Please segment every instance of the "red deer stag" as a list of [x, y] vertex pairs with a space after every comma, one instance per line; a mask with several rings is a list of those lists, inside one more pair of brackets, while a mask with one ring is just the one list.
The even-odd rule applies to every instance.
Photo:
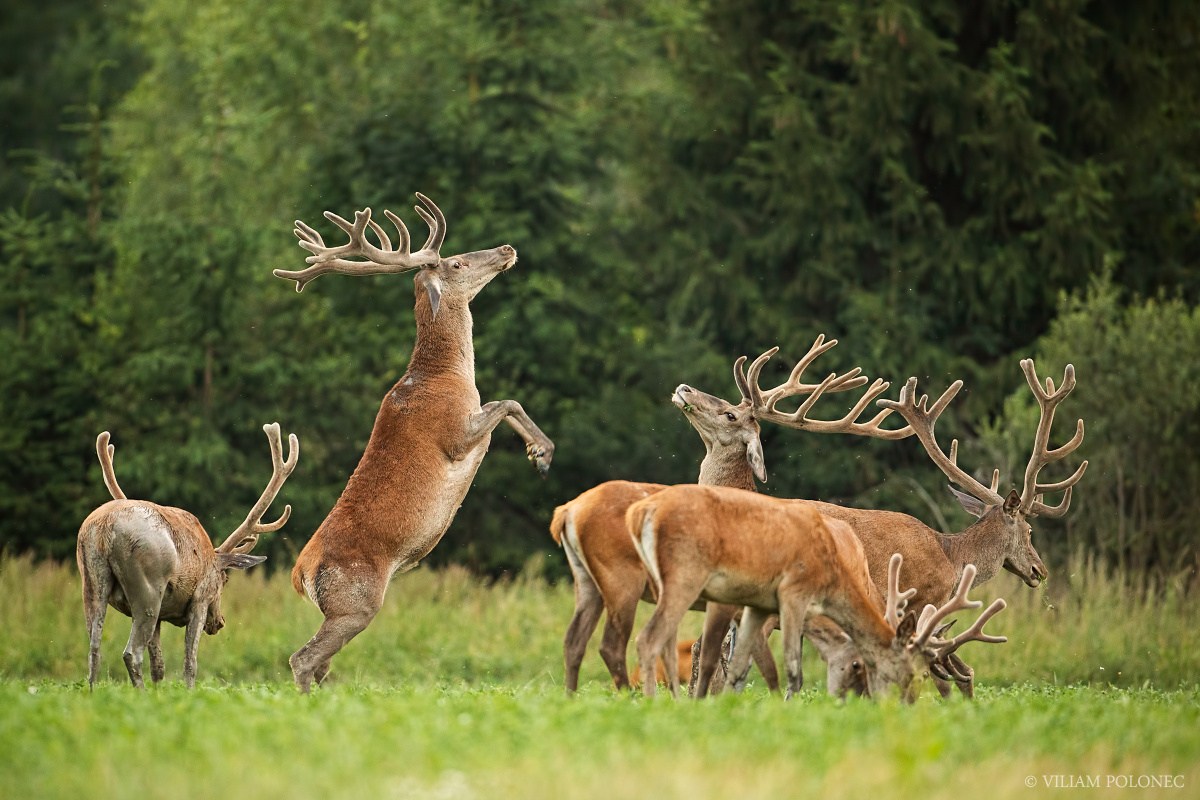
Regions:
[[270, 445], [273, 472], [269, 483], [241, 525], [216, 549], [197, 517], [184, 510], [126, 498], [116, 479], [112, 463], [114, 451], [107, 430], [98, 436], [96, 445], [105, 483], [113, 499], [89, 514], [78, 533], [77, 560], [81, 575], [84, 613], [90, 641], [88, 684], [93, 687], [99, 672], [101, 635], [108, 605], [132, 618], [132, 629], [123, 657], [131, 682], [143, 689], [142, 662], [145, 649], [150, 651], [152, 680], [157, 683], [165, 676], [159, 633], [163, 621], [185, 628], [184, 680], [188, 688], [194, 687], [200, 629], [212, 636], [224, 626], [220, 600], [230, 569], [245, 569], [265, 561], [265, 556], [249, 555], [261, 534], [276, 531], [286, 523], [292, 510], [289, 504], [275, 523], [263, 524], [262, 517], [299, 461], [298, 437], [289, 435], [289, 457], [283, 458], [279, 424], [264, 425]]
[[[869, 695], [879, 697], [894, 685], [906, 702], [915, 699], [929, 664], [946, 660], [953, 651], [969, 640], [1004, 641], [981, 633], [984, 622], [1004, 607], [1003, 600], [996, 600], [971, 629], [953, 640], [940, 639], [934, 629], [949, 612], [981, 605], [965, 601], [974, 568], [968, 569], [949, 604], [921, 615], [903, 613], [912, 592], [899, 593], [900, 554], [890, 559], [887, 596], [881, 597], [869, 574], [862, 545], [847, 524], [820, 514], [810, 503], [768, 497], [728, 487], [686, 485], [671, 487], [634, 504], [627, 512], [627, 528], [659, 597], [654, 613], [636, 640], [642, 672], [675, 641], [679, 620], [697, 599], [745, 607], [742, 628], [754, 633], [773, 612], [780, 616], [789, 697], [801, 688], [801, 636], [806, 620], [813, 614], [825, 614], [851, 638], [861, 655]], [[743, 685], [749, 666], [751, 636], [744, 636], [736, 644], [728, 672], [735, 692]], [[642, 692], [652, 697], [655, 685], [646, 681]]]
[[[909, 566], [908, 575], [914, 583], [918, 604], [940, 604], [950, 597], [969, 563], [977, 566], [976, 584], [988, 581], [1003, 568], [1021, 577], [1026, 584], [1035, 588], [1048, 573], [1032, 542], [1029, 519], [1036, 516], [1063, 517], [1070, 505], [1072, 488], [1083, 476], [1088, 462], [1084, 460], [1070, 477], [1055, 483], [1039, 483], [1038, 476], [1043, 467], [1073, 453], [1084, 440], [1084, 421], [1078, 420], [1073, 438], [1057, 449], [1048, 449], [1055, 409], [1076, 385], [1074, 367], [1066, 365], [1062, 386], [1056, 390], [1052, 379], [1047, 378], [1045, 390], [1040, 386], [1033, 361], [1027, 358], [1019, 363], [1041, 409], [1031, 457], [1025, 470], [1023, 491], [999, 495], [999, 470], [994, 471], [990, 487], [983, 485], [957, 465], [957, 440], [953, 441], [948, 456], [937, 443], [933, 429], [937, 419], [962, 387], [962, 381], [955, 381], [931, 406], [928, 397], [916, 398], [917, 378], [910, 378], [897, 401], [879, 399], [878, 405], [901, 415], [931, 458], [952, 482], [967, 490], [967, 494], [951, 488], [958, 501], [979, 520], [959, 533], [947, 534], [936, 531], [909, 515], [881, 510], [854, 509], [813, 501], [813, 506], [824, 515], [849, 523], [863, 544], [872, 578], [882, 593], [890, 554], [900, 552]], [[965, 695], [973, 695], [973, 672], [955, 655], [933, 667], [936, 675], [951, 674]], [[1042, 493], [1063, 491], [1060, 503], [1051, 507], [1042, 502]], [[780, 413], [777, 417], [759, 416], [774, 422], [788, 422], [790, 415]], [[751, 395], [761, 394], [754, 385], [750, 386]]]
[[[370, 275], [418, 270], [415, 277], [416, 340], [407, 370], [384, 398], [363, 455], [340, 498], [300, 554], [292, 574], [294, 588], [314, 601], [325, 619], [312, 639], [289, 658], [296, 684], [304, 693], [325, 678], [334, 655], [371, 622], [382, 605], [392, 575], [412, 569], [440, 541], [469, 489], [498, 423], [506, 422], [525, 440], [528, 457], [543, 475], [549, 468], [555, 447], [514, 399], [481, 404], [475, 378], [470, 301], [494, 278], [517, 263], [517, 251], [509, 245], [447, 257], [439, 256], [446, 229], [445, 217], [434, 203], [419, 192], [416, 210], [431, 230], [421, 250], [410, 253], [409, 232], [397, 215], [384, 211], [400, 235], [395, 250], [381, 227], [371, 219], [371, 209], [355, 213], [354, 224], [328, 211], [325, 216], [350, 236], [347, 244], [328, 248], [317, 231], [298, 220], [295, 232], [301, 246], [310, 252], [308, 268], [295, 272], [275, 270], [275, 276], [296, 281], [297, 291], [322, 274]], [[367, 227], [377, 236], [380, 247], [368, 241]]]
[[[574, 692], [587, 644], [603, 611], [608, 612], [600, 652], [618, 689], [628, 687], [626, 652], [639, 599], [653, 603], [645, 572], [625, 528], [625, 511], [631, 504], [665, 488], [662, 484], [610, 481], [593, 488], [555, 510], [550, 533], [565, 551], [575, 582], [576, 608], [563, 643], [567, 690]], [[677, 388], [671, 399], [702, 438], [706, 451], [700, 470], [699, 483], [755, 490], [755, 477], [765, 481], [766, 475], [758, 419], [775, 415], [774, 405], [786, 397], [805, 395], [804, 413], [785, 423], [801, 429], [830, 433], [847, 432], [893, 440], [911, 435], [911, 429], [883, 430], [879, 424], [891, 413], [885, 410], [868, 422], [856, 421], [864, 409], [889, 386], [878, 379], [841, 420], [815, 420], [805, 416], [822, 394], [853, 390], [868, 383], [858, 367], [842, 375], [831, 374], [818, 384], [804, 384], [800, 378], [813, 361], [838, 343], [820, 335], [783, 384], [769, 391], [751, 395], [751, 380], [754, 386], [765, 362], [779, 350], [775, 347], [755, 360], [748, 375], [742, 369], [744, 357], [736, 362], [733, 375], [742, 397], [736, 405], [683, 384]], [[718, 650], [727, 625], [740, 609], [730, 607], [710, 614], [702, 642], [712, 642], [712, 647], [702, 647], [697, 692], [704, 695], [717, 667]], [[852, 666], [853, 658], [833, 658], [833, 654], [847, 639], [825, 620], [814, 621], [814, 640], [831, 667], [831, 687], [835, 692], [846, 680], [832, 678], [835, 663]], [[754, 659], [772, 691], [778, 686], [778, 676], [765, 641], [755, 644]]]

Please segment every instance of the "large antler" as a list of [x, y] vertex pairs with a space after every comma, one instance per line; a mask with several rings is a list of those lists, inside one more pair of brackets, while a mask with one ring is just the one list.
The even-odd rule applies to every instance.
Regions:
[[915, 648], [923, 649], [927, 647], [935, 658], [943, 660], [968, 641], [979, 641], [987, 643], [1002, 643], [1007, 641], [1006, 637], [983, 634], [983, 627], [990, 619], [1006, 607], [1006, 600], [997, 599], [980, 615], [972, 626], [952, 639], [946, 640], [937, 635], [938, 626], [948, 615], [964, 610], [972, 610], [982, 606], [982, 602], [969, 600], [967, 596], [976, 575], [976, 567], [969, 563], [964, 570], [955, 594], [942, 606], [927, 605], [919, 618], [913, 644]]
[[[867, 422], [856, 421], [864, 409], [891, 385], [887, 382], [877, 378], [849, 412], [839, 420], [817, 420], [807, 417], [808, 413], [823, 394], [853, 390], [865, 385], [868, 380], [857, 367], [844, 374], [831, 373], [818, 384], [802, 383], [801, 376], [814, 360], [837, 344], [837, 339], [826, 340], [822, 333], [817, 338], [806, 355], [798, 362], [785, 382], [770, 390], [762, 390], [758, 384], [760, 374], [767, 361], [779, 351], [778, 347], [772, 348], [754, 360], [747, 371], [743, 372], [744, 356], [739, 358], [734, 364], [734, 376], [743, 398], [750, 401], [757, 419], [797, 429], [828, 433], [847, 433], [897, 441], [913, 434], [913, 430], [908, 426], [894, 430], [881, 429], [880, 423], [891, 414], [890, 410], [883, 411]], [[808, 396], [795, 412], [788, 413], [777, 410], [777, 405], [782, 399], [803, 395]]]
[[279, 519], [272, 523], [262, 524], [261, 519], [296, 466], [299, 455], [298, 437], [294, 434], [289, 434], [289, 451], [287, 459], [283, 458], [279, 423], [271, 423], [263, 426], [270, 444], [272, 464], [272, 476], [266, 488], [245, 519], [231, 535], [217, 548], [217, 552], [236, 554], [250, 552], [256, 544], [260, 535], [278, 530], [288, 521], [291, 511], [291, 505], [286, 505]]
[[[413, 206], [431, 230], [422, 250], [410, 254], [410, 234], [401, 218], [388, 210], [383, 212], [396, 228], [399, 236], [395, 250], [381, 226], [371, 219], [371, 208], [356, 212], [353, 224], [328, 210], [323, 215], [349, 235], [349, 241], [341, 246], [327, 247], [319, 233], [301, 220], [295, 220], [295, 232], [300, 246], [313, 254], [304, 259], [312, 266], [300, 271], [272, 270], [277, 277], [296, 281], [296, 292], [302, 291], [306, 283], [324, 274], [331, 272], [358, 276], [397, 273], [438, 264], [446, 227], [445, 215], [430, 199], [418, 192], [416, 196], [425, 207]], [[366, 231], [369, 226], [381, 242], [378, 248], [367, 239]], [[342, 256], [358, 256], [367, 260], [349, 260]]]
[[893, 629], [897, 629], [904, 615], [908, 601], [917, 593], [917, 588], [910, 588], [903, 593], [899, 592], [899, 575], [903, 559], [901, 553], [894, 553], [889, 563], [888, 590], [885, 606], [885, 619]]
[[[1069, 508], [1073, 487], [1082, 477], [1088, 465], [1085, 459], [1073, 474], [1065, 480], [1050, 484], [1037, 483], [1038, 472], [1047, 464], [1060, 460], [1075, 451], [1084, 439], [1084, 423], [1082, 419], [1078, 420], [1074, 436], [1062, 446], [1052, 450], [1048, 449], [1050, 432], [1056, 407], [1075, 387], [1075, 372], [1072, 364], [1066, 365], [1061, 386], [1056, 392], [1052, 378], [1047, 376], [1045, 390], [1040, 386], [1033, 359], [1023, 359], [1020, 364], [1028, 383], [1038, 402], [1041, 412], [1032, 455], [1025, 470], [1024, 485], [1021, 497], [1021, 511], [1029, 516], [1062, 517]], [[1058, 505], [1051, 507], [1041, 502], [1042, 493], [1064, 491], [1062, 499]]]
[[902, 389], [898, 401], [882, 399], [877, 403], [880, 407], [898, 412], [905, 420], [923, 446], [929, 456], [950, 480], [965, 489], [981, 501], [989, 505], [1000, 505], [1003, 501], [997, 490], [999, 479], [999, 471], [995, 470], [990, 488], [983, 485], [957, 465], [957, 439], [952, 440], [949, 456], [938, 445], [935, 434], [935, 427], [937, 419], [961, 389], [963, 385], [962, 380], [956, 380], [930, 407], [927, 394], [916, 399], [917, 377], [911, 377]]
[[97, 454], [101, 465], [104, 481], [113, 499], [121, 500], [128, 499], [117, 482], [113, 465], [113, 456], [116, 448], [109, 443], [110, 435], [109, 431], [104, 431], [98, 435], [96, 443]]

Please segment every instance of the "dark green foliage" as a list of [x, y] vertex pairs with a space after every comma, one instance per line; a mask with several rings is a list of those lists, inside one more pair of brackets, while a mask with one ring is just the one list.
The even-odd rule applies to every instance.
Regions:
[[[1074, 494], [1071, 512], [1063, 523], [1039, 522], [1038, 548], [1060, 555], [1080, 549], [1136, 570], [1154, 569], [1171, 576], [1196, 574], [1195, 522], [1200, 516], [1200, 499], [1195, 491], [1200, 475], [1194, 447], [1200, 436], [1200, 311], [1169, 295], [1126, 300], [1107, 277], [1061, 300], [1057, 317], [1037, 347], [1039, 370], [1059, 383], [1065, 363], [1074, 363], [1080, 388], [1057, 414], [1052, 446], [1072, 435], [1075, 418], [1084, 418], [1088, 434], [1080, 453], [1090, 461], [1088, 472]], [[1039, 416], [1031, 391], [1022, 388], [1007, 398], [1004, 414], [982, 440], [992, 454], [1001, 453], [1018, 481]], [[1052, 482], [1068, 474], [1062, 467], [1048, 467], [1042, 482]]]
[[[320, 212], [389, 207], [425, 234], [408, 207], [417, 189], [438, 201], [450, 220], [446, 254], [512, 243], [522, 259], [475, 302], [478, 384], [484, 399], [517, 398], [559, 446], [550, 477], [539, 481], [507, 427], [502, 429], [435, 561], [463, 561], [488, 574], [517, 568], [551, 544], [545, 529], [553, 507], [606, 478], [693, 481], [703, 449], [666, 397], [682, 381], [736, 399], [729, 367], [736, 356], [782, 347], [765, 381], [775, 380], [822, 331], [843, 341], [814, 371], [856, 366], [898, 383], [913, 373], [935, 394], [959, 376], [969, 387], [948, 414], [940, 434], [1027, 441], [1007, 397], [1025, 392], [1016, 360], [1038, 348], [1053, 368], [1076, 361], [1091, 458], [1125, 424], [1083, 356], [1107, 351], [1075, 329], [1085, 306], [1056, 305], [1108, 265], [1114, 284], [1183, 317], [1200, 298], [1200, 68], [1197, 14], [1185, 3], [886, 2], [474, 2], [463, 4], [132, 1], [72, 6], [77, 25], [3, 26], [7, 64], [0, 99], [5, 119], [0, 240], [6, 275], [0, 300], [0, 544], [66, 556], [83, 515], [106, 498], [91, 446], [98, 430], [113, 431], [118, 474], [128, 494], [191, 509], [218, 538], [239, 521], [269, 473], [262, 423], [276, 420], [301, 437], [304, 458], [280, 500], [294, 505], [293, 523], [261, 546], [284, 566], [334, 503], [362, 450], [381, 397], [403, 371], [414, 335], [409, 277], [323, 278], [298, 295], [269, 271], [303, 264], [289, 227], [298, 216], [335, 238]], [[877, 505], [961, 523], [918, 444], [854, 441], [767, 428], [768, 492]], [[1141, 504], [1110, 555], [1172, 570], [1185, 561], [1183, 471], [1161, 467], [1119, 479], [1129, 496], [1171, 498]], [[1086, 542], [1106, 517], [1091, 500], [1071, 514], [1072, 541]], [[1115, 492], [1096, 462], [1079, 492]], [[1185, 454], [1198, 434], [1182, 421], [1171, 435]], [[1115, 293], [1106, 312], [1123, 331], [1125, 304]], [[1152, 359], [1169, 359], [1175, 342], [1164, 333]], [[1164, 384], [1134, 381], [1127, 391], [1165, 393]], [[829, 397], [816, 413], [840, 414], [841, 397]]]

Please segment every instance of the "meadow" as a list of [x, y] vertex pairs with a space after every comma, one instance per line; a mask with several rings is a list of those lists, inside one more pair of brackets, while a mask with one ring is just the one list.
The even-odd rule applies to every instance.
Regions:
[[[120, 656], [130, 623], [110, 610], [105, 632], [103, 680], [89, 693], [78, 577], [73, 566], [3, 556], [0, 575], [0, 797], [224, 797], [607, 798], [632, 796], [691, 797], [1035, 796], [1082, 780], [1087, 795], [1191, 797], [1200, 785], [1200, 690], [1195, 679], [1200, 647], [1196, 600], [1179, 585], [1138, 583], [1077, 559], [1041, 589], [1031, 591], [1006, 575], [980, 588], [979, 597], [1005, 596], [1011, 606], [990, 625], [1010, 643], [963, 650], [980, 677], [977, 701], [941, 700], [930, 687], [915, 706], [857, 701], [841, 704], [823, 695], [820, 662], [806, 660], [806, 691], [788, 704], [753, 683], [745, 693], [696, 702], [615, 694], [594, 648], [585, 661], [579, 696], [562, 693], [561, 637], [573, 605], [570, 584], [548, 583], [533, 564], [517, 579], [487, 584], [460, 569], [418, 570], [394, 581], [382, 614], [336, 658], [330, 681], [305, 698], [292, 687], [285, 658], [314, 632], [320, 614], [292, 592], [286, 571], [235, 574], [225, 592], [226, 630], [201, 642], [197, 690], [181, 687], [182, 632], [163, 629], [168, 680], [139, 694], [129, 685]], [[684, 634], [696, 634], [701, 617], [689, 614]]]

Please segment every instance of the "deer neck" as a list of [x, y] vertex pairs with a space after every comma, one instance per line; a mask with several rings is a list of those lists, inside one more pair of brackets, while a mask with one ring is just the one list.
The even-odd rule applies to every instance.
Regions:
[[848, 596], [839, 602], [828, 604], [825, 612], [851, 639], [868, 666], [873, 667], [887, 659], [890, 655], [895, 632], [866, 593], [849, 588]]
[[431, 313], [428, 301], [425, 297], [419, 296], [416, 305], [416, 339], [408, 372], [428, 375], [448, 373], [459, 373], [474, 383], [473, 319], [467, 302], [444, 298], [435, 319]]
[[1000, 523], [989, 514], [980, 519], [960, 533], [954, 534], [938, 534], [939, 541], [943, 550], [956, 569], [956, 581], [960, 579], [966, 564], [975, 564], [977, 571], [975, 581], [976, 586], [993, 578], [1003, 566], [1005, 555], [1003, 544], [1004, 532], [1000, 527]]
[[724, 448], [718, 445], [709, 447], [700, 469], [698, 483], [705, 485], [715, 485], [757, 491], [753, 471], [746, 457], [744, 447]]

